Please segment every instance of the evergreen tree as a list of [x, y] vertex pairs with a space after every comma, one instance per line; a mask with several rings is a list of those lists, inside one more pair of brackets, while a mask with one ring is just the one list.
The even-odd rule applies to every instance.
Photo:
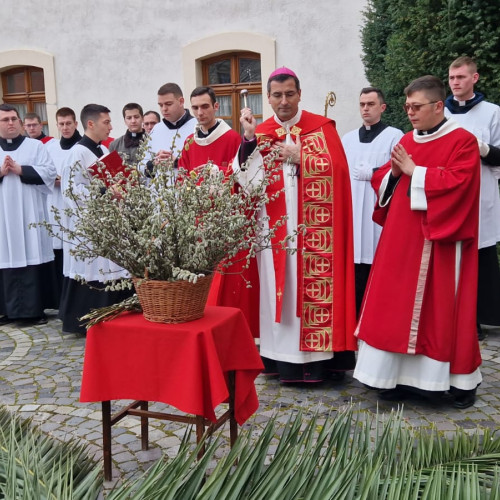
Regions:
[[413, 79], [426, 74], [432, 74], [441, 78], [446, 82], [450, 63], [458, 56], [469, 55], [477, 61], [480, 79], [476, 87], [478, 91], [483, 92], [489, 101], [500, 103], [500, 11], [497, 0], [370, 0], [364, 13], [365, 21], [362, 31], [363, 60], [367, 78], [370, 84], [381, 88], [386, 96], [388, 108], [384, 116], [385, 121], [404, 130], [411, 128], [402, 106], [405, 101], [404, 89]]

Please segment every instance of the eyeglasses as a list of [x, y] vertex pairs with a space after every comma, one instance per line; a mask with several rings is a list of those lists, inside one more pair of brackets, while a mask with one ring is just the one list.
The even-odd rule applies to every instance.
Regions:
[[13, 123], [19, 121], [20, 119], [16, 117], [8, 117], [0, 119], [0, 122], [2, 122], [6, 123], [11, 122]]
[[294, 97], [299, 92], [295, 91], [289, 91], [282, 93], [278, 92], [272, 93], [270, 95], [273, 99], [280, 100], [283, 98], [283, 95], [286, 99], [290, 99]]
[[24, 127], [27, 128], [34, 128], [42, 125], [39, 123], [34, 123], [32, 124], [25, 124]]
[[433, 101], [431, 102], [420, 104], [409, 104], [407, 103], [403, 105], [403, 109], [404, 109], [406, 113], [408, 113], [410, 109], [414, 112], [418, 112], [423, 106], [431, 104], [434, 104], [440, 101]]

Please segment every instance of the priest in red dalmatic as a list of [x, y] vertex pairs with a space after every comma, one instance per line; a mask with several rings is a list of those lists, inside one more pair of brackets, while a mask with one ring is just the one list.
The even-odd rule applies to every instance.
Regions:
[[[353, 369], [356, 344], [354, 336], [355, 318], [351, 191], [347, 161], [333, 120], [298, 109], [301, 98], [300, 82], [292, 70], [282, 67], [272, 73], [267, 83], [267, 95], [275, 115], [258, 126], [250, 108], [242, 109], [240, 121], [244, 130], [244, 138], [239, 155], [233, 166], [242, 187], [251, 191], [253, 182], [266, 167], [263, 159], [270, 149], [275, 150], [281, 165], [278, 181], [267, 188], [273, 197], [262, 215], [263, 224], [272, 226], [286, 216], [286, 223], [279, 226], [272, 248], [258, 254], [260, 285], [260, 353], [268, 374], [278, 373], [281, 382], [320, 382], [329, 376], [329, 370]], [[294, 255], [282, 249], [279, 242], [298, 229], [299, 225], [305, 226], [305, 231], [292, 246], [299, 250]], [[270, 144], [258, 152], [256, 145]]]
[[[187, 137], [179, 159], [178, 166], [188, 171], [192, 171], [204, 166], [211, 160], [213, 168], [227, 173], [231, 163], [237, 153], [241, 143], [241, 136], [223, 120], [215, 116], [219, 108], [214, 90], [207, 86], [201, 86], [194, 89], [190, 96], [191, 110], [198, 123], [195, 127], [195, 132]], [[242, 254], [236, 257], [230, 268], [224, 270], [225, 274], [215, 272], [208, 299], [207, 305], [214, 305], [240, 308], [245, 316], [254, 337], [259, 337], [259, 331], [258, 274], [255, 262], [251, 262], [248, 269], [244, 268], [245, 260]], [[251, 282], [251, 288], [247, 287], [247, 282]]]
[[405, 90], [406, 100], [405, 108], [414, 130], [406, 134], [394, 149], [390, 161], [373, 175], [372, 184], [379, 196], [373, 218], [383, 229], [368, 283], [356, 335], [360, 340], [358, 360], [354, 377], [369, 386], [380, 389], [380, 398], [388, 400], [411, 398], [417, 391], [420, 396], [432, 396], [448, 390], [454, 397], [453, 405], [459, 409], [474, 405], [476, 389], [482, 380], [479, 368], [481, 361], [476, 330], [476, 302], [480, 169], [479, 148], [474, 136], [444, 116], [445, 85], [435, 76], [425, 76], [415, 80]]

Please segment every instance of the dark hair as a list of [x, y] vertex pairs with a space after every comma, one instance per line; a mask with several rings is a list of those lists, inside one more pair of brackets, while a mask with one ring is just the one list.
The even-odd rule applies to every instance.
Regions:
[[178, 84], [172, 83], [166, 83], [160, 87], [158, 91], [158, 95], [165, 95], [170, 93], [174, 95], [176, 97], [183, 97], [183, 94], [181, 89]]
[[161, 120], [160, 114], [157, 112], [152, 110], [148, 110], [150, 111], [145, 112], [143, 116], [149, 115], [150, 114], [154, 114], [156, 117], [158, 122], [162, 121]]
[[41, 118], [37, 113], [33, 112], [29, 112], [24, 115], [24, 119], [22, 120], [31, 119], [36, 119], [41, 125]]
[[75, 121], [76, 123], [76, 115], [74, 111], [71, 108], [67, 107], [62, 107], [56, 111], [56, 121], [58, 117], [64, 117], [71, 116], [74, 122]]
[[212, 104], [216, 104], [216, 96], [214, 91], [211, 87], [207, 86], [200, 86], [195, 88], [192, 92], [190, 96], [190, 98], [208, 94], [210, 97]]
[[9, 112], [14, 111], [16, 114], [18, 118], [20, 118], [19, 113], [17, 108], [11, 105], [6, 103], [2, 103], [1, 105], [0, 103], [0, 111]]
[[88, 121], [92, 120], [93, 121], [97, 121], [99, 118], [101, 113], [110, 113], [110, 110], [106, 107], [102, 105], [96, 104], [87, 104], [82, 110], [80, 116], [80, 120], [85, 131], [88, 126]]
[[432, 75], [426, 75], [413, 80], [404, 90], [405, 96], [411, 96], [415, 92], [422, 91], [431, 99], [437, 101], [444, 101], [446, 98], [446, 87], [442, 80]]
[[122, 110], [122, 115], [124, 119], [125, 117], [125, 111], [129, 111], [137, 109], [142, 117], [144, 116], [143, 109], [139, 104], [135, 103], [129, 103], [125, 105]]
[[369, 86], [361, 89], [360, 94], [360, 96], [364, 94], [368, 94], [374, 92], [376, 93], [379, 99], [380, 104], [384, 104], [386, 103], [384, 94], [383, 94], [382, 90], [376, 87]]
[[287, 74], [279, 74], [269, 78], [267, 84], [267, 92], [269, 95], [270, 91], [271, 83], [272, 81], [276, 81], [280, 83], [282, 83], [289, 79], [293, 79], [295, 83], [296, 89], [298, 92], [300, 89], [300, 84], [299, 79], [295, 76]]

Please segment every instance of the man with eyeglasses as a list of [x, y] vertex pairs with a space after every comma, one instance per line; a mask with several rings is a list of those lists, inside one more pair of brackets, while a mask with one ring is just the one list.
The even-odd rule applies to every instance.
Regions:
[[400, 130], [389, 126], [381, 120], [382, 115], [386, 109], [385, 99], [382, 91], [374, 87], [366, 87], [361, 90], [359, 98], [360, 113], [363, 122], [361, 128], [350, 131], [341, 138], [347, 158], [350, 172], [353, 208], [354, 250], [356, 297], [356, 312], [359, 313], [367, 282], [381, 230], [380, 226], [374, 223], [372, 218], [376, 197], [370, 182], [375, 169], [385, 164], [389, 159], [393, 148], [399, 141], [403, 135]]
[[483, 94], [474, 90], [475, 85], [479, 79], [476, 63], [470, 57], [462, 56], [451, 63], [449, 70], [449, 83], [452, 93], [445, 101], [445, 115], [451, 117], [467, 130], [477, 137], [481, 158], [481, 191], [480, 200], [478, 296], [477, 301], [477, 323], [478, 339], [483, 340], [485, 335], [480, 325], [500, 325], [500, 270], [497, 253], [496, 245], [500, 240], [500, 198], [498, 184], [500, 176], [500, 106], [486, 101]]
[[144, 115], [143, 120], [144, 118], [143, 125], [144, 129], [147, 134], [150, 134], [155, 125], [160, 122], [160, 114], [155, 111], [150, 110], [150, 111], [145, 112]]
[[478, 146], [476, 138], [452, 120], [447, 120], [444, 115], [445, 86], [441, 80], [433, 76], [426, 76], [413, 80], [405, 90], [406, 98], [405, 109], [414, 130], [406, 134], [394, 148], [389, 162], [374, 173], [372, 183], [378, 197], [373, 217], [383, 228], [369, 279], [356, 334], [360, 341], [358, 358], [354, 377], [370, 387], [379, 389], [381, 399], [400, 400], [417, 396], [441, 397], [446, 390], [453, 396], [453, 406], [462, 409], [474, 405], [476, 389], [482, 380], [479, 368], [481, 360], [475, 326], [476, 304], [478, 220], [480, 175]]
[[37, 113], [31, 112], [25, 115], [23, 125], [29, 138], [40, 140], [42, 143], [46, 144], [55, 138], [46, 135], [43, 131], [43, 127], [40, 116]]
[[[292, 70], [282, 67], [273, 72], [268, 79], [267, 94], [275, 115], [257, 126], [256, 120], [249, 108], [242, 109], [240, 120], [244, 130], [244, 137], [239, 156], [233, 167], [243, 188], [251, 190], [252, 181], [261, 169], [266, 168], [263, 158], [272, 150], [276, 154], [281, 170], [278, 182], [271, 187], [274, 192], [278, 188], [279, 195], [272, 198], [262, 215], [263, 225], [273, 225], [286, 216], [286, 225], [282, 225], [273, 241], [274, 247], [258, 254], [260, 285], [260, 351], [267, 374], [278, 374], [282, 383], [317, 383], [326, 379], [330, 370], [353, 369], [356, 344], [353, 334], [355, 326], [354, 277], [352, 233], [352, 209], [348, 165], [334, 122], [330, 119], [299, 109], [301, 97], [300, 81]], [[298, 229], [300, 223], [306, 231], [300, 234], [296, 243], [288, 243], [288, 247], [298, 247], [298, 252], [292, 255], [281, 248], [279, 242]], [[265, 148], [261, 151], [255, 151], [258, 144]]]
[[58, 298], [51, 286], [54, 274], [52, 242], [45, 228], [29, 226], [48, 220], [47, 195], [52, 192], [57, 172], [44, 145], [39, 141], [27, 137], [22, 134], [22, 123], [15, 107], [7, 104], [0, 104], [0, 325], [18, 321], [29, 324], [43, 324], [48, 322], [43, 310], [50, 308], [57, 308]]

